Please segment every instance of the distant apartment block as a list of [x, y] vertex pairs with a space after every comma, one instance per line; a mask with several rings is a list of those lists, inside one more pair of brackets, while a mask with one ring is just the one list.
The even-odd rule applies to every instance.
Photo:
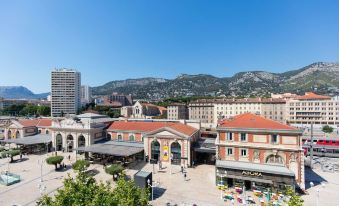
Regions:
[[240, 114], [249, 113], [257, 114], [270, 119], [284, 123], [286, 122], [285, 114], [286, 112], [286, 100], [279, 98], [244, 98], [242, 99], [211, 99], [209, 100], [203, 99], [192, 102], [189, 105], [189, 118], [193, 120], [200, 120], [203, 127], [216, 127], [219, 121], [223, 120]]
[[168, 104], [167, 111], [167, 119], [173, 120], [188, 119], [188, 108], [186, 104], [180, 103], [174, 103], [169, 105]]
[[298, 126], [306, 126], [311, 124], [322, 125], [339, 125], [339, 98], [332, 98], [328, 96], [317, 95], [317, 94], [311, 92], [307, 92], [304, 96], [299, 96], [294, 99], [288, 100], [286, 106], [286, 115], [287, 123], [292, 124]]
[[77, 114], [81, 104], [80, 102], [81, 90], [80, 92], [81, 79], [81, 75], [78, 71], [70, 69], [66, 69], [56, 69], [51, 72], [51, 115], [54, 117], [58, 116], [62, 116], [62, 114]]
[[81, 103], [83, 104], [87, 104], [91, 102], [92, 101], [91, 97], [92, 95], [92, 91], [90, 86], [86, 85], [82, 85], [81, 88]]
[[236, 115], [247, 113], [257, 114], [270, 119], [284, 123], [285, 121], [285, 107], [286, 101], [282, 99], [264, 98], [245, 98], [241, 99], [219, 99], [215, 101], [215, 105], [214, 112], [215, 112], [214, 119], [215, 126], [220, 120], [232, 117]]
[[189, 119], [192, 120], [200, 120], [201, 122], [201, 126], [206, 128], [210, 128], [215, 127], [214, 124], [214, 100], [211, 100], [202, 99], [194, 101], [193, 101], [189, 103]]

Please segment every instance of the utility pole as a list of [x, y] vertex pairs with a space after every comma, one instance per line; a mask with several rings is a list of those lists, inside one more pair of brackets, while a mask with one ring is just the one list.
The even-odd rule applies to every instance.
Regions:
[[311, 122], [311, 136], [310, 151], [310, 168], [313, 169], [313, 122]]

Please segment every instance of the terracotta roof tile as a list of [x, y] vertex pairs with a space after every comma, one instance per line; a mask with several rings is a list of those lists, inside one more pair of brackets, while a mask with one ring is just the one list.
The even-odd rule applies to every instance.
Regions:
[[327, 96], [319, 95], [312, 92], [306, 92], [305, 95], [296, 97], [296, 99], [302, 100], [315, 99], [321, 99], [319, 100], [323, 99], [324, 100], [331, 99], [331, 97]]
[[219, 127], [222, 128], [230, 128], [249, 129], [262, 129], [283, 130], [297, 130], [296, 128], [268, 119], [261, 116], [250, 113], [246, 113], [244, 114], [238, 115], [230, 119], [226, 120], [225, 120], [221, 123]]
[[38, 127], [41, 126], [47, 127], [52, 125], [52, 120], [50, 119], [40, 119], [40, 120], [37, 125]]
[[116, 130], [135, 131], [150, 132], [161, 128], [168, 127], [173, 129], [179, 132], [190, 136], [191, 135], [197, 131], [197, 129], [187, 125], [181, 123], [167, 122], [151, 122], [131, 121], [117, 121], [112, 123], [108, 129], [109, 130]]
[[51, 126], [52, 120], [50, 119], [22, 119], [17, 121], [19, 122], [19, 123], [25, 127], [30, 127], [35, 126], [39, 127], [40, 126]]

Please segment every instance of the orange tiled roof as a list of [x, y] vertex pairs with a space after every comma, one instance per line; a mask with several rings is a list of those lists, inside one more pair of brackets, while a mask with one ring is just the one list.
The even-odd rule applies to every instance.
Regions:
[[38, 127], [41, 126], [48, 127], [46, 126], [51, 126], [52, 124], [52, 120], [50, 119], [40, 119], [40, 120], [37, 125]]
[[305, 95], [297, 97], [295, 98], [301, 100], [316, 99], [321, 99], [325, 100], [330, 99], [332, 98], [328, 96], [319, 95], [312, 92], [306, 92]]
[[108, 129], [109, 130], [118, 130], [131, 131], [135, 131], [150, 132], [161, 128], [168, 127], [186, 135], [191, 135], [197, 131], [197, 129], [187, 125], [179, 123], [169, 122], [152, 122], [132, 121], [117, 121], [112, 123]]
[[296, 128], [268, 119], [261, 116], [250, 113], [246, 113], [244, 114], [238, 115], [230, 119], [226, 120], [225, 120], [221, 123], [219, 127], [224, 128], [230, 128], [249, 129], [262, 129], [283, 130], [297, 130]]
[[39, 127], [40, 126], [51, 126], [52, 120], [50, 119], [22, 119], [17, 121], [19, 122], [19, 123], [25, 127], [30, 127], [35, 126]]

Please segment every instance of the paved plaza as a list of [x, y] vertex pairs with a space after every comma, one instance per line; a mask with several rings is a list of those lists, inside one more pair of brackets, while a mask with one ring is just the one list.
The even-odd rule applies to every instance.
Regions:
[[[305, 179], [308, 195], [304, 195], [303, 198], [305, 201], [305, 206], [339, 206], [339, 171], [323, 170], [321, 166], [321, 162], [337, 164], [339, 165], [339, 159], [332, 158], [321, 158], [315, 157], [314, 169], [312, 170], [308, 168], [305, 169]], [[314, 187], [310, 187], [310, 182], [313, 182]]]
[[[233, 205], [230, 201], [224, 202], [221, 198], [221, 192], [215, 187], [215, 167], [212, 165], [200, 165], [193, 168], [184, 169], [187, 173], [186, 180], [182, 174], [180, 166], [175, 165], [163, 164], [163, 167], [160, 171], [157, 164], [154, 168], [155, 172], [153, 175], [153, 184], [157, 186], [154, 189], [154, 200], [150, 202], [153, 205], [165, 206], [167, 204], [180, 206], [197, 204], [199, 206], [216, 206]], [[21, 182], [10, 186], [0, 186], [0, 206], [22, 205], [33, 206], [38, 198], [41, 196], [40, 192], [39, 185], [43, 185], [47, 188], [43, 193], [52, 195], [58, 188], [62, 187], [62, 180], [68, 175], [74, 175], [73, 170], [69, 168], [68, 170], [59, 172], [54, 171], [54, 165], [43, 164], [43, 182], [40, 183], [41, 175], [41, 168], [39, 164], [39, 160], [45, 160], [46, 155], [31, 155], [27, 156], [23, 156], [23, 160], [8, 164], [6, 159], [0, 159], [0, 171], [5, 171], [9, 168], [10, 172], [17, 174], [21, 176]], [[319, 205], [334, 206], [338, 205], [339, 199], [338, 193], [339, 189], [339, 183], [338, 172], [326, 172], [321, 169], [320, 165], [315, 164], [315, 170], [306, 169], [306, 178], [308, 195], [303, 196], [306, 206], [317, 206], [317, 190], [319, 189]], [[107, 181], [113, 184], [112, 177], [104, 172], [102, 165], [96, 164], [92, 164], [89, 169], [97, 172], [95, 178], [99, 181]], [[126, 170], [127, 175], [132, 177], [140, 169], [151, 172], [153, 171], [153, 165], [141, 163], [132, 168]], [[64, 164], [69, 165], [75, 161], [75, 156], [70, 153], [65, 153]], [[258, 206], [258, 199], [250, 191], [245, 194], [253, 196]], [[310, 181], [314, 182], [315, 186], [311, 188], [308, 186]], [[321, 182], [325, 182], [325, 187], [321, 187]], [[235, 201], [235, 205], [243, 205]], [[68, 155], [72, 155], [69, 162]]]

